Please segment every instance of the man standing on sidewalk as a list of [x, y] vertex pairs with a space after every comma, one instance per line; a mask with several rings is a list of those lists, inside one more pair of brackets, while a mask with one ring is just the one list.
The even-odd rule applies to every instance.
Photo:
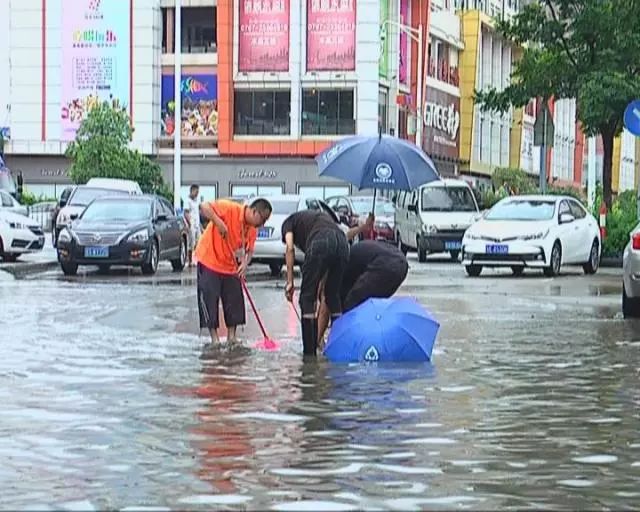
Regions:
[[228, 342], [237, 341], [236, 334], [237, 326], [245, 324], [246, 320], [244, 299], [241, 279], [245, 278], [246, 269], [251, 259], [257, 235], [257, 227], [263, 226], [272, 214], [272, 205], [266, 199], [256, 199], [248, 206], [224, 199], [200, 205], [200, 211], [204, 217], [210, 221], [199, 241], [195, 251], [197, 262], [197, 287], [200, 328], [208, 328], [213, 344], [220, 343], [217, 331], [219, 324], [218, 310], [221, 299], [225, 322], [228, 329]]
[[193, 268], [193, 252], [198, 243], [198, 240], [201, 234], [201, 229], [199, 203], [198, 194], [199, 196], [199, 186], [196, 184], [191, 184], [190, 191], [185, 210], [186, 215], [185, 216], [189, 224], [188, 251], [188, 266]]

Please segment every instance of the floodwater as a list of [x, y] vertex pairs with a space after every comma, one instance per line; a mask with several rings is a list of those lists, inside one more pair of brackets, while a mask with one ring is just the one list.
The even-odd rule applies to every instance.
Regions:
[[[193, 287], [162, 284], [135, 286], [135, 278], [38, 279], [0, 282], [0, 461], [0, 507], [17, 509], [374, 510], [497, 509], [635, 509], [640, 497], [640, 326], [619, 319], [616, 278], [571, 276], [554, 280], [497, 278], [469, 280], [442, 266], [437, 276], [412, 271], [404, 293], [417, 294], [443, 324], [431, 366], [338, 366], [323, 362], [302, 364], [296, 317], [273, 282], [251, 285], [271, 335], [283, 344], [279, 352], [207, 349], [195, 326]], [[242, 336], [249, 341], [260, 337], [251, 317]]]

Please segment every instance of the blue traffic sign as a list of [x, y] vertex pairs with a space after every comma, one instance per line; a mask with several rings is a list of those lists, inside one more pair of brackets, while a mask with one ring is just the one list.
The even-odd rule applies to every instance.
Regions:
[[625, 110], [623, 119], [625, 128], [634, 135], [640, 137], [640, 100], [635, 100], [629, 104]]

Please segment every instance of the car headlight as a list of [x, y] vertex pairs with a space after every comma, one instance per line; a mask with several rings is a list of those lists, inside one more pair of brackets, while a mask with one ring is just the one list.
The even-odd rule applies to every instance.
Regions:
[[65, 242], [70, 242], [72, 238], [70, 233], [68, 229], [64, 228], [60, 233], [59, 238], [58, 236], [58, 241]]
[[520, 240], [526, 241], [539, 240], [543, 239], [548, 235], [549, 231], [549, 229], [545, 230], [547, 231], [542, 231], [535, 233], [519, 237]]
[[141, 229], [129, 235], [128, 240], [132, 242], [136, 242], [140, 243], [145, 242], [149, 239], [149, 234], [147, 229]]
[[465, 232], [463, 239], [468, 240], [480, 240], [482, 237], [473, 233]]
[[422, 228], [423, 232], [430, 234], [433, 234], [437, 232], [437, 230], [436, 226], [432, 225], [423, 224]]
[[28, 227], [26, 224], [18, 222], [8, 222], [9, 227], [13, 229], [27, 229]]

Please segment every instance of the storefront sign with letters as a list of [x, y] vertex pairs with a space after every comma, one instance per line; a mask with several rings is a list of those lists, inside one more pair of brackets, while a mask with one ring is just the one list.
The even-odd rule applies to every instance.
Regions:
[[241, 169], [238, 174], [239, 179], [275, 179], [278, 175], [277, 171], [271, 170], [259, 169], [253, 170]]
[[430, 155], [459, 159], [460, 102], [460, 98], [432, 88], [427, 88], [427, 96], [424, 106], [424, 123], [423, 150]]

